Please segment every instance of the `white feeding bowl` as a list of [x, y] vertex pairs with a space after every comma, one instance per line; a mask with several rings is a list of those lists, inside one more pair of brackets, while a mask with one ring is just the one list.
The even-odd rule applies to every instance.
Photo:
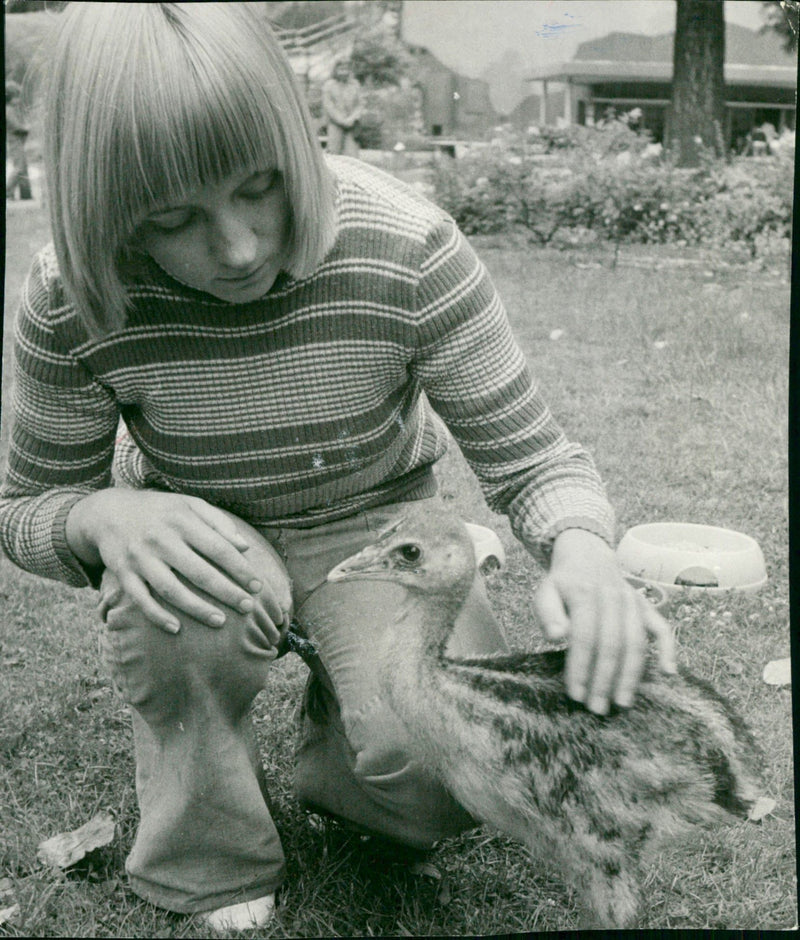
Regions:
[[699, 524], [665, 522], [635, 526], [624, 535], [617, 549], [618, 562], [635, 587], [638, 580], [661, 590], [664, 596], [664, 603], [679, 592], [718, 594], [732, 590], [751, 592], [759, 590], [767, 581], [766, 567], [760, 547], [754, 539], [737, 531]]
[[477, 567], [486, 573], [504, 567], [506, 563], [506, 555], [502, 544], [496, 533], [488, 527], [472, 523], [465, 523], [474, 547]]

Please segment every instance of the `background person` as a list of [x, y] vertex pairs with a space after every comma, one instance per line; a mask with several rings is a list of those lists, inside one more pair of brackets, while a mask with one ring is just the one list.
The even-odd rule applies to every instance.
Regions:
[[7, 167], [6, 192], [6, 199], [14, 199], [18, 190], [20, 200], [31, 200], [32, 196], [25, 146], [30, 131], [24, 117], [21, 88], [16, 82], [7, 81], [5, 85], [6, 111], [6, 127], [7, 161], [11, 163], [10, 172]]
[[327, 149], [329, 153], [358, 157], [359, 147], [355, 137], [356, 125], [363, 111], [361, 86], [353, 76], [348, 62], [339, 60], [334, 67], [333, 76], [324, 83], [322, 91], [322, 104], [327, 123]]

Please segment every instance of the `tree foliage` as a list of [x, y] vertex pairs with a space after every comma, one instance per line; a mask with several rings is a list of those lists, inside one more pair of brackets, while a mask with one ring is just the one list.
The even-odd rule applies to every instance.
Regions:
[[783, 39], [784, 49], [788, 52], [795, 52], [798, 47], [798, 33], [800, 29], [800, 2], [796, 0], [762, 0], [762, 17], [765, 22], [762, 31], [771, 30], [775, 32]]
[[377, 38], [368, 38], [355, 42], [350, 59], [350, 64], [353, 75], [363, 85], [376, 88], [399, 85], [406, 68], [405, 61], [399, 51]]

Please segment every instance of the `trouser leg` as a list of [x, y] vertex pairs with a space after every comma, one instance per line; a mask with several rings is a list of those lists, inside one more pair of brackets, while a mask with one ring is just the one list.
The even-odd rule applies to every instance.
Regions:
[[[325, 537], [299, 536], [287, 552], [287, 563], [296, 587], [308, 591], [295, 616], [319, 652], [304, 701], [296, 769], [296, 784], [300, 800], [308, 806], [334, 815], [366, 829], [416, 847], [428, 847], [437, 840], [473, 827], [476, 823], [440, 784], [430, 778], [416, 760], [414, 742], [383, 696], [378, 682], [378, 651], [382, 634], [393, 628], [395, 617], [405, 600], [405, 589], [392, 582], [359, 581], [327, 583], [322, 579], [332, 566], [375, 539], [376, 534], [402, 510], [402, 504], [361, 515], [358, 519], [329, 527]], [[509, 649], [489, 606], [479, 575], [458, 619], [450, 648], [457, 656], [505, 651]]]
[[344, 131], [343, 148], [341, 152], [350, 157], [358, 157], [359, 155], [360, 149], [355, 137], [353, 130]]
[[327, 140], [326, 151], [332, 154], [343, 154], [343, 149], [344, 137], [345, 131], [341, 126], [329, 120], [327, 127]]
[[11, 179], [6, 182], [6, 192], [7, 198], [13, 198], [17, 188], [19, 188], [21, 200], [30, 200], [32, 196], [28, 172], [27, 158], [25, 153], [24, 144], [18, 138], [14, 137], [8, 143], [8, 150], [7, 157], [11, 160], [13, 168]]
[[249, 704], [265, 683], [268, 667], [276, 653], [252, 618], [228, 609], [226, 626], [216, 630], [181, 614], [181, 632], [173, 636], [153, 626], [119, 590], [114, 577], [107, 572], [101, 587], [101, 607], [107, 627], [102, 639], [103, 656], [116, 686], [132, 708], [137, 769], [136, 784], [141, 820], [126, 866], [133, 889], [144, 898], [166, 909], [187, 913], [206, 910], [272, 893], [284, 878], [284, 855], [266, 800], [263, 771], [255, 749], [249, 715]]

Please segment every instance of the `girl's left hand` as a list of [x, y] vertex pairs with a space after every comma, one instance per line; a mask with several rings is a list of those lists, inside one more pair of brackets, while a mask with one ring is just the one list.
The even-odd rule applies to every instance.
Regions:
[[676, 672], [674, 640], [671, 627], [647, 600], [627, 583], [620, 572], [614, 552], [602, 539], [590, 532], [579, 529], [567, 529], [558, 535], [554, 543], [548, 575], [543, 580], [534, 599], [535, 608], [549, 639], [569, 638], [565, 680], [568, 694], [598, 714], [608, 713], [610, 701], [621, 707], [630, 707], [644, 668], [648, 633], [657, 640], [661, 670], [670, 673]]

